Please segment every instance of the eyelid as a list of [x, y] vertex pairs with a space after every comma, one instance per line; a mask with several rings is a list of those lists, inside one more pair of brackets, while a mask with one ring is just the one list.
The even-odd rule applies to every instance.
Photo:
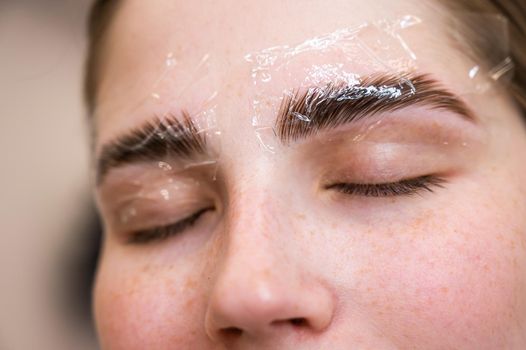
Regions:
[[[156, 225], [164, 225], [186, 216], [201, 208], [216, 202], [214, 187], [200, 177], [190, 176], [173, 176], [168, 172], [164, 174], [151, 174], [131, 185], [130, 181], [124, 180], [115, 186], [105, 188], [104, 192], [98, 192], [98, 201], [103, 215], [107, 220], [107, 224], [116, 232], [126, 232], [135, 231]], [[148, 169], [142, 171], [148, 174]]]
[[163, 189], [159, 191], [159, 198], [154, 199], [148, 198], [140, 198], [134, 199], [123, 205], [119, 206], [109, 213], [110, 220], [109, 224], [113, 227], [113, 229], [120, 232], [139, 231], [145, 228], [157, 225], [165, 225], [178, 219], [183, 218], [194, 212], [198, 209], [210, 204], [212, 202], [208, 198], [191, 194], [173, 199], [163, 199]]
[[189, 228], [195, 225], [196, 221], [200, 219], [201, 216], [207, 212], [216, 209], [212, 206], [205, 207], [186, 217], [168, 225], [157, 226], [152, 228], [137, 231], [129, 233], [128, 243], [133, 244], [146, 244], [150, 242], [163, 240], [183, 233]]
[[330, 190], [335, 190], [343, 194], [368, 197], [383, 197], [404, 196], [413, 195], [421, 192], [422, 191], [434, 192], [434, 188], [443, 188], [446, 181], [444, 178], [433, 175], [427, 175], [408, 179], [404, 179], [396, 182], [378, 183], [337, 183], [325, 186], [325, 189]]

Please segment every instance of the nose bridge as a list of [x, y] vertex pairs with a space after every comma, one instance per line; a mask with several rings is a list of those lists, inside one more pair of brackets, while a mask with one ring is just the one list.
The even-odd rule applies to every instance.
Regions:
[[283, 197], [278, 186], [276, 186], [277, 179], [274, 171], [268, 169], [272, 166], [263, 161], [252, 166], [258, 168], [248, 174], [244, 174], [241, 169], [230, 192], [226, 215], [226, 234], [232, 247], [255, 244], [264, 246], [277, 244], [281, 239], [287, 236], [279, 233], [286, 230], [288, 218], [287, 210], [291, 205]]
[[240, 287], [247, 286], [256, 286], [249, 279], [256, 280], [261, 285], [279, 277], [278, 275], [272, 273], [278, 265], [282, 267], [287, 258], [282, 249], [283, 245], [279, 242], [288, 234], [283, 230], [284, 226], [279, 214], [278, 203], [273, 199], [270, 191], [263, 188], [248, 190], [239, 189], [236, 196], [231, 200], [225, 232], [228, 242], [227, 249], [220, 276], [224, 280], [229, 280]]

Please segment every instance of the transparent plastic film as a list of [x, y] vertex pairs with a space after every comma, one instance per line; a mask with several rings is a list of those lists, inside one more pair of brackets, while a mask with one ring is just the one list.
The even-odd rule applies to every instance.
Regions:
[[111, 142], [100, 142], [104, 145], [98, 150], [99, 156], [97, 167], [96, 182], [101, 185], [109, 170], [132, 161], [148, 161], [162, 165], [167, 169], [181, 171], [201, 166], [208, 167], [216, 163], [220, 153], [220, 141], [221, 133], [217, 120], [218, 91], [207, 83], [210, 78], [210, 54], [203, 54], [191, 70], [181, 66], [179, 57], [170, 50], [155, 68], [155, 79], [143, 84], [150, 85], [145, 95], [142, 91], [137, 103], [117, 113], [127, 116], [136, 125], [133, 129], [123, 132], [112, 130], [108, 133], [119, 135], [116, 137], [112, 136]]
[[179, 55], [168, 52], [155, 69], [157, 73], [153, 82], [149, 81], [146, 95], [142, 93], [138, 101], [130, 108], [118, 112], [128, 115], [134, 126], [123, 132], [111, 130], [113, 135], [110, 142], [102, 142], [98, 154], [96, 181], [99, 188], [97, 200], [104, 213], [106, 227], [124, 241], [130, 243], [144, 243], [161, 239], [190, 226], [198, 217], [206, 212], [215, 210], [217, 203], [210, 189], [215, 181], [220, 154], [221, 134], [217, 118], [218, 93], [213, 85], [208, 84], [210, 77], [210, 58], [208, 54], [202, 55], [192, 69], [187, 69], [188, 64], [181, 65]]
[[[473, 113], [463, 100], [463, 96], [471, 94], [489, 94], [496, 81], [506, 82], [512, 71], [513, 66], [508, 54], [505, 20], [498, 16], [473, 16], [473, 21], [477, 20], [492, 27], [500, 46], [489, 64], [473, 61], [475, 55], [463, 49], [465, 43], [460, 43], [456, 36], [452, 36], [460, 56], [465, 57], [466, 67], [459, 65], [453, 79], [464, 83], [454, 93], [439, 79], [426, 71], [429, 64], [429, 55], [439, 60], [436, 52], [431, 53], [412, 45], [411, 39], [418, 33], [429, 29], [421, 18], [409, 15], [397, 19], [368, 22], [308, 39], [296, 45], [282, 45], [247, 54], [244, 59], [250, 64], [251, 82], [255, 92], [251, 107], [251, 119], [256, 135], [263, 149], [272, 153], [282, 144], [307, 136], [322, 127], [336, 128], [352, 120], [362, 127], [353, 137], [356, 141], [363, 140], [384, 121], [380, 118], [364, 118], [398, 111], [411, 107], [456, 112], [468, 119], [473, 118]], [[445, 71], [449, 63], [444, 61], [442, 65]], [[443, 140], [442, 144], [448, 144], [449, 140]]]
[[[202, 88], [208, 85], [208, 80], [210, 76], [210, 54], [204, 54], [196, 64], [193, 70], [182, 74], [181, 69], [178, 69], [178, 61], [173, 52], [168, 52], [164, 61], [164, 66], [158, 78], [153, 85], [151, 94], [147, 98], [155, 102], [164, 107], [166, 111], [162, 113], [161, 121], [163, 118], [170, 123], [174, 113], [179, 114], [175, 116], [183, 127], [179, 133], [189, 132], [196, 133], [206, 142], [210, 142], [220, 137], [221, 133], [217, 121], [217, 117], [218, 91], [208, 88]], [[184, 80], [184, 84], [177, 84], [181, 87], [177, 91], [173, 91], [174, 81]], [[193, 97], [197, 95], [201, 96], [198, 101], [192, 101]], [[181, 136], [172, 133], [170, 136], [175, 137]], [[221, 145], [218, 141], [213, 143], [217, 146]], [[188, 109], [187, 105], [193, 106], [193, 109]], [[168, 128], [169, 131], [173, 131], [173, 128]]]
[[217, 202], [215, 196], [214, 187], [216, 168], [216, 160], [209, 160], [185, 162], [168, 155], [162, 160], [148, 164], [139, 164], [122, 170], [116, 169], [106, 178], [99, 194], [99, 200], [106, 215], [106, 226], [112, 231], [118, 232], [121, 239], [130, 243], [158, 239], [164, 235], [168, 235], [170, 230], [176, 230], [173, 226], [192, 218], [195, 214], [216, 210]]
[[[463, 52], [474, 62], [467, 72], [467, 78], [470, 80], [475, 92], [484, 93], [493, 87], [495, 82], [501, 82], [505, 84], [509, 82], [513, 76], [514, 68], [513, 62], [509, 54], [510, 48], [509, 27], [508, 20], [504, 17], [499, 15], [467, 13], [456, 13], [451, 22], [451, 26], [448, 27], [448, 33], [457, 49]], [[491, 47], [480, 42], [473, 43], [473, 38], [478, 38], [491, 43]]]
[[[324, 160], [327, 169], [338, 168], [356, 183], [396, 181], [436, 168], [441, 173], [469, 166], [482, 148], [470, 146], [486, 142], [476, 115], [466, 98], [470, 96], [492, 96], [496, 83], [506, 83], [513, 71], [513, 65], [508, 55], [507, 26], [502, 17], [473, 15], [473, 23], [479, 21], [492, 28], [498, 46], [489, 62], [476, 61], [477, 52], [469, 50], [454, 26], [441, 36], [444, 43], [451, 39], [463, 63], [450, 68], [438, 49], [415, 44], [414, 38], [425, 32], [433, 34], [433, 27], [417, 16], [407, 15], [402, 17], [368, 22], [304, 39], [295, 44], [279, 45], [233, 57], [225, 67], [225, 58], [206, 53], [186, 59], [183, 53], [168, 52], [159, 61], [155, 78], [133, 107], [120, 113], [128, 113], [136, 128], [126, 132], [104, 131], [120, 135], [100, 148], [97, 178], [106, 211], [113, 219], [109, 222], [120, 232], [140, 232], [145, 241], [154, 235], [151, 230], [144, 234], [146, 227], [170, 227], [175, 231], [209, 211], [215, 212], [214, 217], [219, 217], [221, 208], [227, 204], [218, 199], [223, 174], [230, 170], [225, 159], [257, 167], [255, 159], [262, 155], [283, 155], [282, 150], [306, 139], [311, 139], [308, 154]], [[120, 174], [121, 165], [133, 164]], [[355, 169], [365, 169], [361, 179]], [[411, 158], [412, 169], [405, 166]], [[155, 231], [159, 237], [165, 231]]]

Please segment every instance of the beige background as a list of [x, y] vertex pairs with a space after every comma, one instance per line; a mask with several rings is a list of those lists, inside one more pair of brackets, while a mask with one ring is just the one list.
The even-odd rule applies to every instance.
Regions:
[[80, 224], [86, 214], [86, 204], [89, 198], [88, 142], [81, 96], [81, 83], [83, 60], [85, 49], [85, 17], [90, 0], [0, 0], [0, 152], [1, 156], [0, 187], [0, 211], [2, 234], [0, 241], [0, 349], [7, 350], [29, 349], [96, 349], [88, 327], [75, 317], [76, 310], [68, 300], [66, 292], [73, 281], [67, 278], [68, 265], [76, 255], [84, 250]]

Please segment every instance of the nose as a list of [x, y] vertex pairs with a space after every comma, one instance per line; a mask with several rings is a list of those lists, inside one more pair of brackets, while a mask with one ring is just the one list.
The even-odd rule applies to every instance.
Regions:
[[235, 336], [270, 337], [292, 333], [305, 332], [315, 333], [324, 330], [329, 324], [332, 318], [333, 305], [330, 295], [323, 289], [313, 285], [293, 286], [288, 283], [269, 280], [268, 272], [259, 272], [248, 276], [240, 276], [240, 280], [222, 281], [215, 291], [210, 303], [206, 317], [206, 327], [207, 333], [212, 340], [221, 341]]
[[271, 226], [262, 214], [260, 205], [260, 211], [252, 211], [248, 221], [243, 225], [244, 219], [239, 217], [228, 233], [229, 242], [210, 295], [205, 320], [205, 328], [208, 335], [212, 340], [225, 343], [241, 337], [250, 338], [269, 338], [289, 335], [293, 333], [320, 333], [328, 327], [332, 319], [335, 305], [332, 294], [327, 286], [307, 269], [301, 267], [308, 258], [294, 252], [293, 243], [288, 243], [279, 238], [288, 233]]

